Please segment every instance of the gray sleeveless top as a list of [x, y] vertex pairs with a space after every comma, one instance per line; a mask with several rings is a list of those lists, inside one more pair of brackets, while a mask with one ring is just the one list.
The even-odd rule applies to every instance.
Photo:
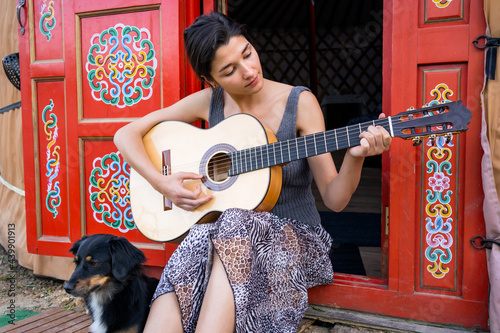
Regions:
[[[311, 187], [313, 176], [306, 159], [300, 159], [287, 164], [283, 168], [282, 190], [279, 199], [271, 212], [283, 218], [293, 219], [311, 225], [318, 225], [321, 221], [320, 216], [315, 205], [315, 199], [312, 194]], [[296, 138], [296, 121], [298, 100], [301, 92], [309, 89], [304, 87], [293, 87], [290, 93], [281, 123], [276, 136], [279, 141], [282, 141]], [[216, 125], [224, 119], [224, 96], [222, 88], [212, 93], [209, 114], [209, 126], [212, 127]]]

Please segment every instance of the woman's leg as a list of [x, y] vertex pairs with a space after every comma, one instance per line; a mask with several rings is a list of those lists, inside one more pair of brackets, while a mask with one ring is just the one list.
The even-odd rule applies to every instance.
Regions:
[[218, 332], [223, 333], [227, 332], [229, 333], [234, 332], [235, 326], [235, 312], [234, 295], [224, 268], [220, 259], [214, 249], [213, 258], [213, 264], [210, 277], [201, 308], [196, 331], [198, 333], [209, 333]]
[[174, 292], [170, 292], [165, 294], [164, 294], [155, 299], [151, 307], [150, 311], [144, 331], [145, 333], [168, 332], [183, 332], [181, 317], [181, 313], [177, 298]]

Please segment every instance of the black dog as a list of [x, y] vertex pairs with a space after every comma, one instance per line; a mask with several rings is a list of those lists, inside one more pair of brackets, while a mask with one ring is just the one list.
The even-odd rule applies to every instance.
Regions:
[[95, 234], [97, 235], [85, 236], [74, 243], [70, 251], [75, 255], [74, 259], [76, 267], [71, 277], [64, 287], [67, 293], [77, 297], [83, 297], [94, 322], [89, 328], [91, 332], [99, 333], [124, 331], [129, 332], [142, 332], [149, 312], [149, 304], [158, 283], [158, 279], [148, 277], [142, 273], [142, 263], [146, 260], [145, 255], [125, 238], [104, 234]]

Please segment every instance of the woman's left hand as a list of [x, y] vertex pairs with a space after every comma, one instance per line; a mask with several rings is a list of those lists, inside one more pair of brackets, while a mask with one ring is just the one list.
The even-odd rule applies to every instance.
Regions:
[[[369, 126], [368, 129], [360, 134], [361, 142], [360, 140], [360, 145], [349, 149], [349, 153], [354, 157], [365, 157], [370, 156], [377, 155], [389, 150], [392, 139], [390, 135], [384, 127], [380, 126]], [[385, 117], [385, 114], [381, 113], [379, 119]]]

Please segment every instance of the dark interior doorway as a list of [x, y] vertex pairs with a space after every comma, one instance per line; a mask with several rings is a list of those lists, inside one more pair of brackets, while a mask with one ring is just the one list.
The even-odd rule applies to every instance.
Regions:
[[[227, 14], [237, 21], [248, 25], [251, 42], [259, 53], [265, 78], [295, 85], [307, 86], [315, 93], [324, 112], [326, 128], [331, 129], [377, 118], [381, 111], [382, 99], [382, 24], [383, 0], [370, 1], [360, 0], [347, 1], [335, 0], [227, 0]], [[384, 276], [381, 267], [381, 157], [373, 157], [365, 160], [361, 182], [350, 203], [342, 213], [334, 213], [324, 206], [316, 190], [317, 206], [322, 216], [323, 224], [333, 237], [332, 261], [335, 272], [378, 277]], [[341, 164], [346, 150], [332, 153], [337, 169]]]

